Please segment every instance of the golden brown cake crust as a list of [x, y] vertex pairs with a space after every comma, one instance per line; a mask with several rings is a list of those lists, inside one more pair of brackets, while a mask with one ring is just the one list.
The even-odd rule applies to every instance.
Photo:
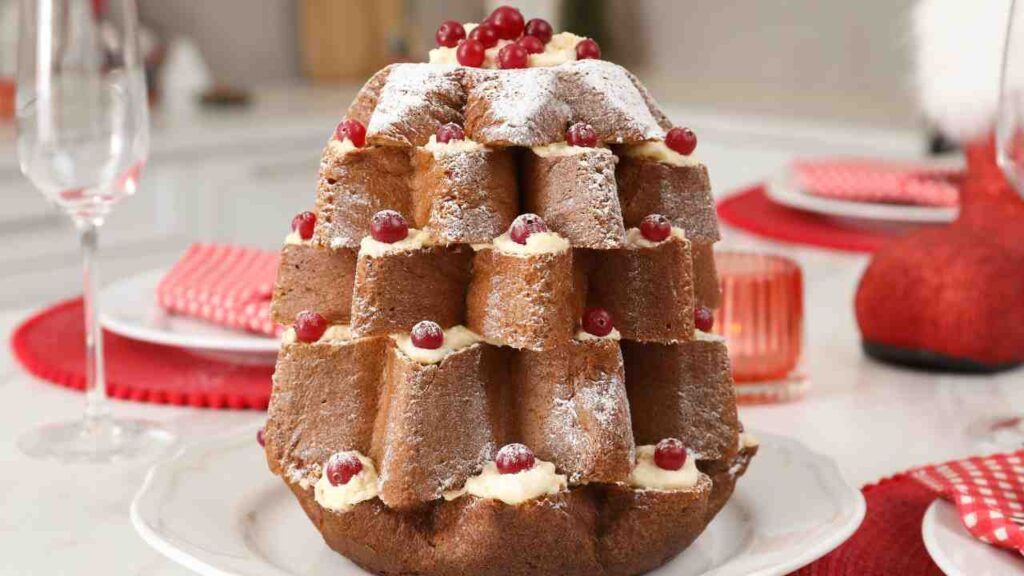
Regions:
[[331, 323], [347, 323], [350, 317], [352, 292], [356, 262], [356, 252], [349, 249], [333, 250], [309, 244], [286, 244], [282, 250], [272, 301], [271, 314], [273, 321], [283, 325], [289, 325], [293, 323], [297, 314], [305, 310], [316, 311]]
[[677, 166], [646, 158], [621, 155], [616, 173], [622, 213], [626, 227], [637, 227], [648, 214], [661, 214], [672, 220], [673, 224], [683, 229], [689, 239], [704, 242], [714, 242], [720, 239], [714, 202], [711, 193], [711, 187], [706, 167], [702, 164], [691, 166]]

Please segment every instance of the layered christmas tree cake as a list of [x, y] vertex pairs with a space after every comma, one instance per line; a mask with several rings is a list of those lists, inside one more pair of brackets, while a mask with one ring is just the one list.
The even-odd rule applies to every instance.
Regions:
[[656, 568], [686, 548], [723, 507], [758, 446], [738, 421], [725, 341], [709, 333], [719, 291], [711, 247], [719, 238], [707, 171], [695, 157], [696, 138], [689, 129], [673, 126], [637, 78], [618, 65], [602, 60], [598, 45], [502, 6], [480, 25], [444, 22], [428, 63], [390, 65], [373, 76], [357, 96], [323, 152], [313, 211], [297, 215], [285, 243], [271, 313], [285, 326], [264, 439], [269, 468], [286, 482], [329, 546], [371, 572], [398, 575], [629, 575]]

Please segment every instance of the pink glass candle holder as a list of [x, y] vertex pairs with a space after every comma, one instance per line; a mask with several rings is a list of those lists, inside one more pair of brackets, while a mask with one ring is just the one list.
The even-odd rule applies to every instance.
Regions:
[[722, 304], [716, 312], [713, 331], [727, 340], [738, 399], [744, 403], [772, 402], [796, 398], [804, 392], [807, 382], [797, 369], [801, 354], [803, 335], [803, 287], [801, 270], [795, 262], [784, 257], [766, 254], [723, 251], [715, 254], [722, 292]]

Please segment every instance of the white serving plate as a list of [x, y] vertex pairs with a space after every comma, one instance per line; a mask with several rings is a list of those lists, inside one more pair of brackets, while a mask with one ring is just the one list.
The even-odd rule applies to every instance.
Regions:
[[775, 202], [793, 208], [830, 216], [895, 223], [948, 223], [955, 219], [959, 210], [954, 207], [935, 207], [893, 204], [889, 203], [855, 201], [817, 196], [803, 191], [787, 173], [771, 180], [766, 187], [766, 195]]
[[[255, 428], [251, 427], [182, 449], [177, 456], [153, 467], [131, 506], [131, 520], [142, 538], [167, 557], [205, 576], [361, 576], [366, 573], [328, 548], [281, 480], [268, 472], [264, 455], [255, 440]], [[746, 476], [740, 480], [735, 495], [703, 535], [677, 559], [653, 573], [663, 576], [781, 576], [807, 564], [836, 548], [858, 528], [866, 509], [861, 493], [845, 483], [832, 459], [813, 452], [794, 440], [761, 434], [762, 445]]]
[[948, 576], [1004, 576], [1014, 574], [1024, 574], [1024, 557], [1009, 551], [1002, 550], [975, 539], [964, 527], [957, 513], [955, 505], [939, 498], [929, 507], [922, 521], [922, 535], [928, 553], [943, 572]]
[[151, 343], [190, 349], [195, 352], [218, 359], [246, 363], [273, 363], [280, 344], [278, 339], [224, 328], [193, 318], [168, 314], [156, 302], [156, 289], [167, 270], [153, 270], [112, 283], [100, 292], [100, 320], [103, 327], [122, 336]]

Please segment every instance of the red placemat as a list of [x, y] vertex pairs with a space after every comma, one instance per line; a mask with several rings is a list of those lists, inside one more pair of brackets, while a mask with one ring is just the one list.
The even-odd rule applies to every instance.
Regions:
[[[272, 366], [239, 365], [198, 356], [181, 349], [139, 342], [105, 331], [104, 336], [107, 383], [110, 396], [118, 399], [199, 407], [243, 409], [266, 409], [271, 389]], [[85, 360], [83, 308], [81, 298], [55, 304], [25, 320], [12, 334], [11, 345], [15, 357], [26, 370], [44, 380], [63, 386], [81, 390], [85, 384], [84, 368]]]
[[724, 222], [739, 229], [764, 237], [787, 242], [853, 252], [873, 252], [892, 239], [903, 236], [914, 228], [877, 228], [861, 227], [839, 219], [798, 210], [777, 204], [768, 198], [762, 184], [740, 191], [720, 201], [717, 207], [719, 218]]
[[865, 519], [855, 534], [837, 549], [810, 565], [792, 574], [791, 576], [942, 576], [942, 572], [927, 553], [921, 533], [921, 526], [924, 514], [936, 497], [935, 492], [912, 478], [907, 474], [902, 474], [862, 489], [867, 506]]

